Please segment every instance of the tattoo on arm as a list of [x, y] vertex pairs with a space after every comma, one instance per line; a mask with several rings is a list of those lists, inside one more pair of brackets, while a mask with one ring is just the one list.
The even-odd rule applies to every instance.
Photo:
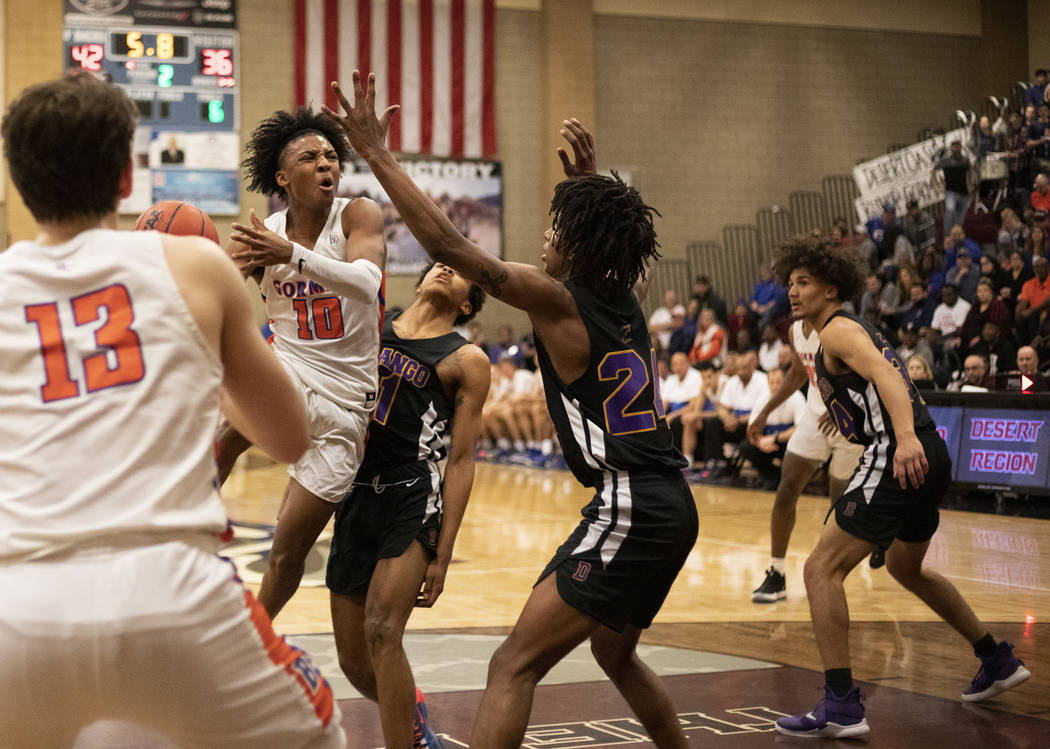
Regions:
[[456, 408], [460, 407], [464, 401], [464, 397], [461, 393], [457, 393], [454, 404]]
[[498, 275], [494, 276], [479, 263], [477, 266], [479, 273], [479, 286], [487, 287], [488, 293], [495, 298], [499, 298], [502, 293], [501, 285], [508, 280], [508, 274], [505, 270], [501, 271]]

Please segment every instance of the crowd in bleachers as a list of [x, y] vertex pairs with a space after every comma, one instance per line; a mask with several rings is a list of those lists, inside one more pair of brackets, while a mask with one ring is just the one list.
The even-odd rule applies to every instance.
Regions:
[[[947, 192], [942, 221], [910, 199], [902, 209], [885, 203], [882, 214], [852, 228], [842, 217], [833, 221], [828, 240], [851, 248], [867, 277], [863, 294], [848, 306], [881, 330], [894, 346], [918, 388], [970, 392], [1017, 389], [1022, 374], [1034, 390], [1047, 390], [1050, 365], [1050, 292], [1048, 224], [1050, 213], [1050, 108], [1046, 104], [1047, 73], [1039, 70], [1027, 91], [1026, 109], [977, 120], [969, 155], [958, 141], [940, 156], [933, 172], [942, 174]], [[763, 262], [750, 297], [727, 302], [704, 274], [696, 276], [690, 297], [680, 300], [673, 289], [650, 289], [662, 302], [648, 317], [665, 410], [676, 441], [690, 462], [689, 477], [712, 481], [736, 474], [744, 458], [752, 466], [756, 482], [772, 489], [779, 479], [777, 465], [802, 407], [802, 396], [790, 399], [770, 417], [765, 436], [754, 445], [744, 438], [749, 416], [761, 409], [792, 361], [787, 339], [790, 322], [787, 291]], [[541, 466], [562, 466], [545, 406], [530, 337], [516, 339], [509, 325], [499, 328], [497, 342], [487, 343], [479, 326], [472, 328], [470, 337], [487, 351], [494, 366], [492, 391], [484, 415], [485, 437], [479, 455], [487, 459]], [[984, 165], [993, 158], [1008, 166], [1005, 175]], [[815, 227], [810, 232], [820, 238], [825, 230]]]

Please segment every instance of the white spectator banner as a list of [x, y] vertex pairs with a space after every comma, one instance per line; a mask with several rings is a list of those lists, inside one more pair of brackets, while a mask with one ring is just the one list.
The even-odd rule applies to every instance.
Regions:
[[963, 152], [973, 161], [973, 155], [967, 148], [969, 133], [965, 127], [957, 129], [855, 166], [853, 172], [861, 196], [854, 201], [858, 217], [862, 223], [882, 213], [882, 205], [888, 202], [893, 203], [902, 209], [907, 201], [914, 198], [924, 208], [944, 200], [943, 174], [938, 172], [931, 181], [931, 173], [942, 150], [947, 152], [949, 144], [956, 139], [963, 143]]

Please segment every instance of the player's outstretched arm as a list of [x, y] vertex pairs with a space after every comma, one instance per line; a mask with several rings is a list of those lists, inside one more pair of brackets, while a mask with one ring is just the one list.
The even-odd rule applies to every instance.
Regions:
[[346, 114], [339, 114], [326, 107], [321, 109], [341, 124], [353, 148], [367, 162], [410, 230], [432, 259], [456, 269], [460, 274], [481, 286], [492, 296], [527, 312], [544, 317], [557, 316], [560, 311], [572, 309], [572, 299], [563, 286], [538, 268], [524, 264], [506, 262], [490, 254], [460, 234], [442, 210], [415, 184], [386, 147], [385, 138], [390, 119], [398, 107], [390, 106], [377, 118], [375, 111], [375, 75], [369, 75], [366, 89], [362, 84], [359, 71], [353, 73], [354, 101], [353, 107], [336, 82], [331, 83]]
[[433, 606], [443, 589], [447, 570], [452, 558], [455, 540], [466, 509], [474, 478], [476, 445], [482, 426], [481, 412], [489, 392], [491, 368], [487, 357], [476, 345], [460, 347], [455, 355], [459, 358], [461, 376], [454, 403], [453, 424], [448, 459], [445, 469], [442, 492], [444, 509], [437, 554], [427, 567], [423, 590], [417, 605], [423, 607]]
[[296, 462], [309, 445], [306, 415], [300, 395], [259, 333], [253, 319], [246, 290], [234, 264], [212, 243], [197, 238], [163, 235], [166, 259], [185, 302], [208, 344], [224, 365], [224, 409], [231, 424], [244, 436], [280, 462]]
[[894, 475], [903, 490], [909, 485], [918, 488], [924, 482], [928, 467], [923, 447], [915, 434], [910, 395], [904, 377], [876, 347], [862, 327], [853, 321], [843, 318], [833, 318], [820, 333], [821, 345], [825, 354], [839, 359], [860, 376], [874, 384], [888, 411], [897, 443], [894, 458]]

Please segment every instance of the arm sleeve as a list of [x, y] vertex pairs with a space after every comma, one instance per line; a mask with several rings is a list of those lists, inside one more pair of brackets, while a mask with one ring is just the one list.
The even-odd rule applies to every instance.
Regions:
[[358, 259], [351, 262], [340, 261], [321, 256], [294, 242], [291, 263], [302, 275], [324, 286], [329, 290], [339, 295], [356, 301], [369, 302], [375, 298], [379, 291], [382, 279], [382, 272], [377, 265], [367, 259]]

